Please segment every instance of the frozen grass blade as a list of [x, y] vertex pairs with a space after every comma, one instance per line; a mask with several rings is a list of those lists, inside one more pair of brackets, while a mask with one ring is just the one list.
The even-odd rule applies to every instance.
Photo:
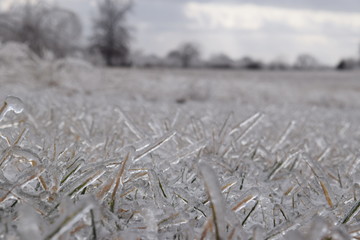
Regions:
[[326, 183], [324, 181], [320, 180], [319, 181], [319, 182], [323, 191], [325, 198], [330, 208], [331, 207], [332, 209], [333, 205], [332, 201], [330, 197], [328, 188], [326, 187]]
[[68, 174], [67, 174], [62, 178], [60, 182], [60, 186], [64, 184], [71, 176], [76, 174], [76, 173], [82, 166], [83, 164], [84, 166], [85, 161], [82, 159], [78, 161], [77, 160], [69, 167]]
[[[221, 187], [221, 191], [222, 193], [229, 189], [237, 183], [237, 181], [232, 181], [226, 184]], [[203, 202], [204, 205], [208, 203], [210, 200], [208, 199]]]
[[61, 235], [70, 230], [73, 225], [81, 219], [84, 218], [84, 215], [89, 212], [92, 208], [94, 208], [93, 204], [88, 202], [84, 202], [81, 204], [77, 204], [80, 205], [76, 207], [72, 212], [67, 214], [68, 215], [62, 219], [54, 228], [44, 239], [46, 240], [59, 239]]
[[171, 139], [176, 133], [176, 131], [172, 131], [157, 139], [151, 144], [147, 147], [139, 152], [136, 152], [135, 155], [137, 156], [135, 156], [133, 161], [135, 162], [159, 148], [162, 145]]
[[256, 117], [252, 123], [237, 137], [235, 138], [235, 142], [239, 142], [238, 141], [243, 139], [255, 126], [259, 123], [264, 116], [263, 114], [259, 113], [258, 114], [257, 112]]
[[122, 186], [123, 184], [123, 175], [127, 166], [130, 164], [131, 164], [135, 149], [131, 148], [125, 157], [115, 179], [115, 185], [113, 191], [111, 195], [111, 201], [110, 208], [113, 213], [114, 211], [114, 210], [116, 199], [116, 194], [119, 188], [120, 183]]
[[246, 125], [250, 125], [250, 126], [254, 124], [254, 122], [256, 122], [259, 117], [261, 117], [262, 114], [258, 112], [256, 113], [244, 121], [238, 124], [234, 127], [232, 129], [229, 133], [229, 135], [232, 135], [237, 132], [241, 130], [240, 129], [246, 126]]
[[291, 230], [293, 230], [300, 226], [304, 225], [309, 222], [312, 217], [318, 214], [322, 209], [315, 208], [311, 208], [312, 211], [310, 211], [303, 215], [298, 217], [292, 221], [287, 221], [283, 223], [280, 225], [278, 225], [267, 233], [265, 239], [278, 239], [279, 236], [285, 234]]
[[251, 209], [247, 215], [244, 220], [243, 220], [241, 225], [245, 225], [246, 222], [252, 213], [253, 213], [257, 206], [259, 202], [260, 201], [256, 201], [254, 205]]
[[220, 187], [216, 174], [212, 168], [208, 164], [203, 161], [205, 160], [200, 160], [199, 165], [199, 169], [204, 180], [206, 190], [209, 196], [211, 205], [213, 221], [215, 228], [215, 233], [216, 239], [226, 239], [226, 228], [225, 224], [226, 220], [225, 216], [226, 212], [226, 208], [224, 200], [221, 192]]
[[205, 147], [207, 147], [206, 146], [208, 142], [207, 140], [202, 140], [200, 141], [195, 143], [183, 149], [182, 149], [175, 154], [169, 158], [170, 163], [173, 164], [177, 164], [183, 159], [199, 151]]
[[134, 134], [140, 139], [142, 139], [146, 137], [146, 134], [144, 133], [135, 125], [133, 120], [131, 120], [129, 116], [119, 107], [118, 107], [114, 110], [117, 111], [124, 120], [126, 125], [132, 132]]
[[279, 138], [276, 142], [271, 151], [273, 153], [275, 153], [279, 148], [285, 141], [291, 132], [295, 129], [296, 123], [295, 121], [291, 121], [288, 126], [284, 132]]
[[91, 218], [92, 234], [93, 235], [92, 240], [97, 240], [97, 233], [95, 223], [94, 211], [92, 208], [90, 211]]
[[243, 132], [236, 137], [234, 139], [231, 143], [229, 143], [227, 147], [225, 149], [222, 155], [223, 157], [227, 155], [233, 147], [232, 146], [233, 143], [236, 143], [244, 138], [256, 125], [260, 122], [264, 115], [260, 113], [257, 113], [255, 114], [238, 127], [235, 127], [231, 132], [230, 130], [229, 136], [231, 136], [241, 129], [238, 128], [247, 125], [248, 125], [243, 131]]
[[327, 156], [331, 151], [331, 148], [329, 147], [327, 147], [318, 158], [317, 160], [318, 162], [322, 162]]
[[256, 188], [251, 188], [240, 197], [240, 201], [232, 208], [232, 211], [237, 212], [247, 206], [248, 203], [255, 199], [259, 196], [259, 190]]
[[328, 182], [324, 172], [320, 165], [313, 160], [309, 157], [305, 155], [303, 155], [304, 160], [305, 160], [310, 167], [317, 179], [323, 191], [324, 196], [329, 207], [332, 208], [334, 204], [333, 202], [335, 199], [334, 200], [334, 195], [331, 188], [329, 183]]
[[82, 191], [89, 185], [93, 183], [105, 173], [106, 171], [105, 169], [101, 169], [97, 171], [95, 173], [89, 177], [69, 193], [68, 194], [69, 197], [73, 198], [75, 195], [76, 194]]
[[341, 223], [344, 224], [348, 223], [352, 218], [360, 212], [360, 200], [358, 200], [349, 211], [342, 220]]
[[279, 171], [284, 168], [288, 166], [292, 160], [296, 161], [296, 157], [300, 154], [300, 150], [298, 151], [297, 151], [288, 155], [285, 160], [275, 163], [275, 164], [272, 170], [268, 176], [268, 180], [272, 180]]

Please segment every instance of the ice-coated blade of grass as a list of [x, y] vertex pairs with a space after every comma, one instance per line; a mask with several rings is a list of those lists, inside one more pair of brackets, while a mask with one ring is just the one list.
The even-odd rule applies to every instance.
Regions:
[[201, 174], [204, 180], [205, 188], [209, 196], [211, 205], [213, 222], [214, 223], [215, 233], [216, 239], [226, 239], [227, 236], [226, 231], [226, 209], [225, 202], [222, 195], [219, 183], [217, 176], [214, 170], [202, 159], [201, 159], [198, 166]]
[[0, 108], [0, 122], [5, 114], [5, 111], [7, 107], [7, 103], [5, 101]]
[[247, 119], [238, 124], [230, 130], [229, 135], [232, 135], [237, 132], [241, 130], [240, 129], [248, 125], [250, 125], [250, 126], [254, 124], [254, 122], [256, 122], [258, 118], [260, 118], [262, 114], [259, 112], [258, 112], [254, 114]]
[[190, 122], [192, 129], [194, 135], [197, 140], [203, 139], [204, 133], [203, 124], [201, 120], [200, 119], [196, 119], [192, 117], [191, 118], [191, 122]]
[[242, 222], [242, 225], [245, 225], [246, 222], [250, 216], [255, 210], [259, 202], [260, 201], [256, 201], [254, 205], [246, 216]]
[[355, 183], [354, 185], [353, 183], [353, 195], [354, 201], [356, 201], [360, 199], [360, 185], [359, 183]]
[[68, 214], [60, 220], [58, 222], [53, 228], [47, 235], [44, 239], [46, 240], [59, 239], [61, 235], [70, 230], [74, 224], [86, 216], [84, 215], [87, 214], [93, 207], [94, 209], [94, 205], [91, 200], [87, 200], [77, 204], [77, 205], [71, 212], [67, 210]]
[[207, 147], [206, 146], [208, 142], [207, 140], [202, 140], [200, 141], [195, 143], [183, 149], [182, 149], [169, 158], [169, 162], [172, 164], [177, 164], [183, 159], [190, 155], [199, 151], [205, 147]]
[[232, 111], [227, 117], [219, 131], [218, 135], [213, 137], [217, 140], [216, 141], [214, 140], [217, 146], [213, 146], [215, 147], [215, 152], [219, 153], [222, 145], [224, 143], [227, 132], [226, 130], [227, 130], [229, 123], [230, 119], [232, 118], [234, 113]]
[[318, 158], [317, 160], [318, 162], [322, 162], [327, 156], [331, 151], [331, 148], [329, 147], [327, 147]]
[[287, 214], [285, 214], [285, 212], [283, 208], [280, 204], [275, 204], [273, 208], [273, 224], [274, 226], [278, 225], [277, 221], [275, 221], [279, 218], [283, 218], [284, 221], [288, 221], [289, 220], [287, 216]]
[[135, 156], [133, 161], [136, 162], [148, 154], [149, 154], [157, 149], [162, 145], [171, 139], [176, 133], [176, 131], [172, 131], [157, 139], [151, 144], [144, 149], [139, 152], [137, 152], [136, 151]]
[[329, 184], [324, 171], [320, 165], [320, 164], [316, 162], [308, 156], [305, 154], [303, 154], [303, 158], [310, 167], [317, 179], [320, 185], [327, 203], [331, 209], [333, 207], [335, 199], [332, 189]]
[[222, 154], [222, 156], [226, 156], [230, 151], [233, 147], [232, 146], [233, 143], [236, 143], [241, 140], [258, 124], [264, 116], [262, 113], [256, 113], [242, 124], [241, 123], [239, 127], [236, 127], [232, 130], [230, 131], [229, 136], [231, 136], [235, 134], [236, 132], [240, 131], [240, 127], [248, 125], [238, 136], [234, 138], [234, 140], [227, 144]]
[[126, 125], [134, 135], [138, 137], [140, 139], [142, 139], [146, 137], [146, 134], [142, 131], [135, 125], [133, 120], [119, 107], [118, 107], [114, 109], [116, 110], [115, 111], [119, 113], [122, 118], [123, 118]]
[[116, 199], [116, 194], [119, 188], [120, 183], [122, 187], [123, 183], [123, 175], [127, 167], [132, 163], [132, 158], [133, 160], [135, 150], [134, 148], [130, 148], [128, 153], [127, 153], [117, 174], [115, 179], [115, 183], [112, 194], [111, 195], [111, 201], [110, 208], [113, 213], [114, 211], [114, 210]]
[[167, 190], [165, 188], [164, 184], [156, 173], [155, 171], [150, 169], [149, 171], [148, 169], [148, 174], [151, 187], [152, 190], [154, 194], [155, 203], [160, 207], [163, 206], [165, 206], [168, 198]]
[[24, 128], [20, 133], [18, 137], [16, 139], [12, 145], [13, 146], [15, 146], [21, 143], [24, 138], [25, 137], [29, 130], [28, 128]]
[[295, 152], [290, 154], [282, 161], [276, 163], [273, 168], [271, 172], [269, 173], [268, 178], [270, 180], [272, 180], [277, 173], [282, 169], [288, 166], [291, 161], [295, 159], [296, 162], [296, 157], [300, 154], [300, 150], [299, 150]]
[[93, 240], [97, 240], [97, 234], [95, 220], [94, 214], [94, 210], [92, 208], [90, 211], [91, 219], [92, 233], [93, 237], [92, 238]]
[[174, 194], [183, 201], [190, 206], [193, 206], [194, 209], [199, 212], [200, 216], [208, 217], [206, 216], [208, 215], [207, 213], [203, 202], [202, 204], [201, 201], [189, 195], [184, 189], [180, 188], [176, 188], [175, 190], [174, 188]]
[[321, 188], [323, 191], [326, 201], [330, 208], [334, 207], [333, 206], [333, 200], [331, 199], [334, 199], [330, 197], [330, 193], [332, 195], [334, 195], [329, 192], [330, 191], [331, 191], [330, 185], [326, 182], [326, 180], [319, 179], [319, 181]]
[[245, 192], [240, 198], [240, 200], [236, 205], [232, 207], [232, 211], [237, 212], [246, 207], [248, 203], [255, 199], [259, 197], [260, 192], [259, 191], [256, 187], [254, 187]]
[[[224, 192], [233, 186], [238, 182], [233, 180], [227, 183], [221, 187], [221, 191], [222, 193]], [[208, 203], [210, 200], [208, 199], [203, 202], [204, 205]]]
[[276, 142], [272, 148], [271, 152], [274, 153], [278, 150], [280, 146], [284, 143], [286, 139], [293, 130], [295, 129], [296, 123], [295, 121], [291, 121], [283, 133]]
[[68, 170], [68, 173], [62, 178], [60, 182], [60, 186], [64, 184], [71, 176], [76, 174], [77, 170], [78, 172], [79, 170], [85, 162], [84, 159], [79, 159], [81, 160], [77, 160], [72, 164], [71, 165]]
[[258, 113], [256, 116], [255, 120], [238, 136], [235, 138], [235, 142], [237, 142], [241, 140], [256, 126], [261, 120], [264, 116], [262, 113]]
[[355, 216], [360, 212], [360, 200], [358, 200], [349, 211], [344, 217], [341, 221], [342, 224], [346, 224], [347, 223]]
[[177, 109], [172, 121], [171, 120], [170, 128], [173, 129], [174, 129], [176, 125], [178, 122], [181, 112], [181, 110], [179, 109]]
[[73, 198], [75, 195], [76, 194], [80, 192], [89, 185], [93, 183], [99, 178], [107, 171], [103, 168], [98, 170], [94, 173], [88, 177], [85, 178], [85, 181], [81, 181], [81, 184], [76, 186], [73, 190], [69, 193], [68, 194], [69, 197]]
[[171, 222], [174, 222], [172, 221], [179, 217], [180, 213], [178, 212], [179, 213], [174, 213], [167, 217], [163, 219], [158, 222], [158, 226], [159, 228], [164, 227], [171, 225]]
[[292, 221], [287, 221], [277, 226], [271, 230], [267, 232], [265, 240], [272, 239], [278, 239], [279, 236], [282, 235], [286, 234], [288, 231], [296, 229], [297, 227], [309, 222], [312, 217], [322, 210], [322, 208], [317, 208], [315, 207], [310, 209], [312, 210], [303, 215], [298, 217]]
[[226, 131], [226, 127], [228, 126], [230, 119], [232, 119], [234, 116], [234, 112], [230, 112], [224, 122], [219, 132], [218, 136], [220, 139], [225, 135]]

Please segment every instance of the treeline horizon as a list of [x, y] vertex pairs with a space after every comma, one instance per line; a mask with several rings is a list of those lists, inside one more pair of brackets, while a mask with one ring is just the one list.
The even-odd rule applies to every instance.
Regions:
[[217, 53], [206, 59], [201, 57], [201, 43], [185, 42], [171, 50], [164, 56], [153, 54], [147, 55], [139, 51], [132, 51], [131, 46], [132, 39], [131, 29], [126, 20], [127, 16], [133, 5], [132, 0], [97, 0], [97, 13], [92, 19], [92, 31], [88, 39], [88, 44], [82, 44], [82, 24], [77, 14], [70, 10], [40, 1], [34, 4], [28, 2], [21, 4], [14, 4], [9, 10], [0, 12], [0, 43], [15, 42], [26, 44], [38, 57], [43, 58], [50, 53], [55, 58], [63, 58], [74, 56], [83, 58], [93, 63], [110, 67], [136, 67], [151, 68], [155, 67], [172, 68], [248, 69], [255, 70], [289, 70], [293, 69], [300, 70], [318, 70], [335, 68], [341, 70], [360, 68], [360, 59], [350, 58], [340, 59], [336, 66], [329, 66], [321, 63], [309, 53], [300, 54], [293, 63], [278, 59], [267, 62], [247, 56], [234, 60], [219, 49]]

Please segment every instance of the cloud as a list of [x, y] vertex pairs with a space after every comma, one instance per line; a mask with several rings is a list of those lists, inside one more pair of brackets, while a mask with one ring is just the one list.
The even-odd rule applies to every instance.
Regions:
[[[41, 2], [43, 0], [1, 0], [0, 5], [0, 10], [6, 11], [10, 9], [13, 5], [20, 4], [24, 4], [28, 3], [33, 4]], [[47, 2], [54, 2], [54, 0], [44, 0]]]
[[266, 29], [266, 27], [276, 25], [286, 27], [292, 31], [313, 32], [317, 32], [322, 31], [329, 32], [329, 30], [340, 30], [344, 32], [359, 33], [360, 25], [360, 13], [338, 12], [333, 11], [296, 9], [255, 5], [253, 4], [236, 4], [188, 2], [184, 8], [184, 14], [190, 21], [191, 27], [202, 29], [215, 30], [223, 29], [230, 30], [237, 30], [258, 31]]

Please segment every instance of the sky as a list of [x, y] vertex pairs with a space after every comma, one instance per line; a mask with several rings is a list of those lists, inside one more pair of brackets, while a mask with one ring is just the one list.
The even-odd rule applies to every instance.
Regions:
[[[299, 54], [309, 53], [325, 64], [335, 65], [341, 58], [358, 57], [360, 45], [360, 0], [236, 0], [134, 0], [134, 5], [128, 17], [127, 23], [131, 27], [133, 36], [132, 49], [141, 51], [147, 54], [155, 54], [163, 56], [183, 42], [188, 41], [197, 43], [200, 47], [202, 55], [206, 58], [219, 53], [224, 53], [235, 59], [248, 56], [269, 62], [276, 60], [293, 62]], [[91, 18], [96, 12], [96, 0], [48, 0], [74, 11], [79, 14], [84, 24], [85, 34], [89, 34], [91, 27]], [[19, 2], [23, 0], [0, 0], [0, 8], [5, 9], [13, 2]]]

